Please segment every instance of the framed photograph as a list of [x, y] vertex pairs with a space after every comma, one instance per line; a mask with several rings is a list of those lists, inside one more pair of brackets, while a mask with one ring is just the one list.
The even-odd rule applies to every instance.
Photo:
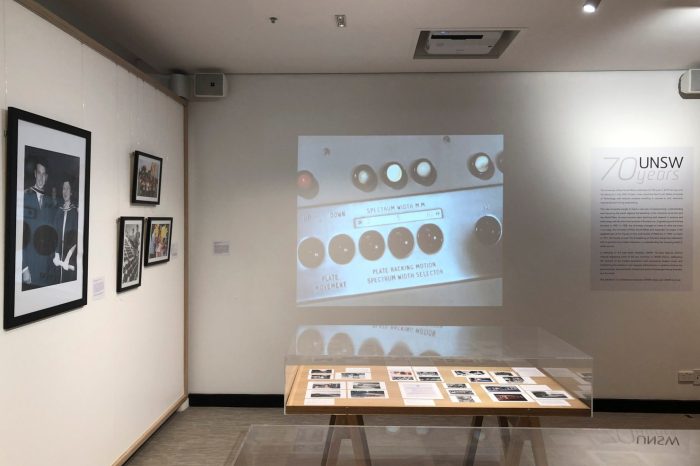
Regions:
[[145, 260], [143, 265], [148, 266], [169, 261], [170, 259], [170, 251], [173, 219], [164, 217], [160, 218], [153, 217], [148, 219], [146, 234]]
[[10, 329], [87, 305], [89, 188], [91, 132], [18, 109], [10, 107], [8, 111], [7, 154], [4, 319], [4, 329]]
[[151, 204], [156, 205], [160, 204], [160, 198], [162, 171], [162, 158], [161, 158], [138, 151], [134, 151], [132, 193], [131, 202], [139, 204]]
[[117, 292], [121, 292], [129, 289], [135, 288], [141, 285], [142, 259], [142, 251], [144, 224], [144, 217], [121, 217], [119, 220], [119, 240], [117, 280]]

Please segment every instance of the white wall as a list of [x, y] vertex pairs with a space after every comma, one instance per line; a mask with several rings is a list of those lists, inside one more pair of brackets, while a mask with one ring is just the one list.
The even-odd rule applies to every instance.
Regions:
[[[519, 73], [415, 75], [254, 75], [230, 77], [230, 97], [220, 101], [195, 103], [190, 106], [191, 202], [191, 256], [190, 393], [283, 393], [283, 358], [295, 326], [301, 323], [375, 323], [456, 325], [485, 324], [530, 324], [544, 327], [595, 357], [595, 396], [621, 398], [698, 399], [700, 388], [676, 384], [676, 370], [700, 366], [700, 274], [695, 273], [694, 292], [590, 292], [590, 159], [592, 147], [681, 146], [700, 147], [700, 100], [682, 100], [676, 91], [680, 72], [601, 72], [595, 73]], [[299, 309], [295, 307], [297, 135], [430, 134], [495, 134], [504, 134], [508, 164], [504, 192], [505, 225], [504, 306], [502, 310], [470, 309]], [[212, 256], [213, 240], [231, 240], [231, 256]], [[693, 269], [700, 270], [696, 248]], [[695, 216], [695, 230], [700, 230], [700, 215]], [[695, 164], [697, 181], [700, 164]]]
[[[0, 105], [5, 128], [8, 106], [13, 106], [92, 131], [89, 249], [88, 306], [9, 331], [0, 331], [0, 465], [32, 465], [65, 464], [93, 466], [111, 464], [135, 442], [183, 393], [183, 250], [167, 264], [143, 269], [142, 287], [116, 295], [117, 218], [121, 216], [174, 216], [173, 242], [182, 245], [184, 228], [183, 109], [181, 105], [11, 0], [0, 0]], [[137, 149], [164, 157], [162, 205], [155, 207], [130, 206], [130, 154]], [[91, 296], [92, 280], [103, 276], [107, 288], [104, 298], [97, 300]], [[4, 207], [5, 174], [3, 170], [1, 194]]]

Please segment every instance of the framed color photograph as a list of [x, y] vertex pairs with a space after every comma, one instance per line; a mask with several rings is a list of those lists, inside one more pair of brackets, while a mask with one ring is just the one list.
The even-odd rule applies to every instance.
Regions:
[[4, 329], [10, 329], [83, 306], [87, 303], [89, 184], [91, 132], [15, 108], [10, 107], [8, 111], [7, 155], [4, 318]]
[[117, 292], [120, 292], [137, 287], [141, 285], [142, 259], [142, 251], [144, 224], [144, 217], [121, 217], [119, 220], [119, 240], [117, 280]]
[[162, 158], [147, 154], [139, 151], [135, 151], [133, 165], [133, 175], [131, 203], [160, 205], [160, 198], [162, 171]]
[[153, 217], [148, 219], [146, 234], [145, 260], [143, 265], [148, 266], [169, 261], [170, 259], [170, 252], [173, 218], [157, 218]]

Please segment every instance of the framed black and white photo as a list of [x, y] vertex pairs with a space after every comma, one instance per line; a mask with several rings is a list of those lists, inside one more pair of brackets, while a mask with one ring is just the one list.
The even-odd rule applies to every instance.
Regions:
[[7, 156], [4, 317], [4, 329], [10, 329], [83, 306], [87, 303], [89, 187], [91, 132], [22, 110], [10, 107], [8, 111]]
[[145, 260], [143, 265], [148, 266], [169, 261], [170, 259], [170, 251], [173, 219], [169, 217], [163, 217], [159, 218], [149, 218], [147, 223], [146, 236]]
[[142, 251], [144, 224], [144, 217], [121, 217], [119, 220], [119, 242], [117, 280], [117, 292], [120, 292], [137, 287], [141, 285], [142, 259]]
[[155, 156], [138, 151], [135, 151], [133, 164], [132, 191], [131, 202], [139, 204], [160, 204], [160, 197], [163, 159]]

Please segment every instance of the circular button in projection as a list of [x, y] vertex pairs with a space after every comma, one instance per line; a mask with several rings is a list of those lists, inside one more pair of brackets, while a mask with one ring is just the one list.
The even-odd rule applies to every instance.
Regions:
[[302, 265], [308, 268], [316, 268], [322, 263], [325, 255], [323, 243], [318, 238], [310, 237], [303, 240], [298, 247], [298, 258]]
[[394, 189], [402, 189], [407, 183], [407, 175], [403, 167], [397, 162], [389, 162], [382, 168], [382, 181], [388, 186]]
[[489, 156], [484, 153], [477, 153], [470, 157], [468, 164], [468, 168], [471, 174], [476, 177], [483, 180], [489, 179], [494, 175], [495, 169], [494, 164]]
[[368, 192], [372, 191], [376, 188], [377, 184], [377, 176], [374, 170], [368, 165], [363, 164], [356, 167], [353, 172], [352, 179], [354, 186], [363, 191]]
[[297, 178], [297, 187], [298, 195], [306, 199], [310, 199], [314, 197], [318, 194], [319, 190], [319, 185], [312, 173], [306, 170], [298, 171]]
[[397, 227], [389, 233], [387, 241], [389, 249], [394, 257], [401, 259], [406, 258], [412, 251], [414, 247], [414, 239], [410, 230], [404, 227]]
[[429, 186], [433, 184], [436, 180], [437, 172], [435, 168], [431, 162], [427, 159], [423, 158], [415, 161], [412, 165], [411, 172], [413, 179], [420, 184], [425, 186]]
[[349, 263], [355, 255], [355, 245], [353, 239], [349, 236], [345, 234], [340, 234], [335, 236], [330, 240], [328, 249], [329, 255], [334, 262], [343, 265]]
[[374, 230], [369, 230], [361, 235], [359, 242], [359, 247], [360, 253], [366, 260], [376, 260], [383, 256], [385, 248], [385, 243], [381, 234]]
[[494, 245], [500, 241], [502, 234], [502, 229], [501, 222], [496, 217], [489, 215], [481, 217], [475, 224], [475, 231], [477, 238], [482, 244], [489, 245]]
[[420, 227], [417, 233], [417, 242], [420, 249], [427, 254], [433, 254], [437, 252], [441, 249], [444, 239], [442, 230], [436, 224], [425, 224]]

